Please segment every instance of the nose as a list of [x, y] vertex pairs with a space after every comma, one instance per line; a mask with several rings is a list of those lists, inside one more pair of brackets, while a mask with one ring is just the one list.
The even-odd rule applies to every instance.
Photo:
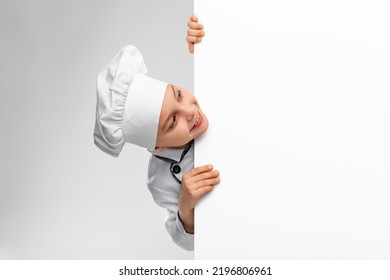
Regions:
[[192, 105], [194, 104], [186, 105], [183, 104], [181, 108], [182, 113], [184, 117], [185, 117], [187, 121], [192, 121], [196, 114], [196, 106]]

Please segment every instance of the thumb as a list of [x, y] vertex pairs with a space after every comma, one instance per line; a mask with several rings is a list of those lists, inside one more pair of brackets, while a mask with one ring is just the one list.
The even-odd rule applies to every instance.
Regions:
[[194, 53], [194, 43], [188, 43], [189, 52], [192, 53]]

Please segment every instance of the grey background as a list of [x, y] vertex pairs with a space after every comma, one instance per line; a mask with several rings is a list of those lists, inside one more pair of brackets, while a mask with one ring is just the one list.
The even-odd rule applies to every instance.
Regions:
[[20, 1], [2, 0], [0, 6], [1, 49], [0, 54], [1, 103], [0, 188], [0, 259], [193, 259], [193, 253], [184, 251], [172, 242], [164, 227], [165, 211], [154, 203], [145, 183], [149, 155], [147, 151], [127, 144], [119, 158], [114, 159], [100, 151], [93, 143], [93, 134], [96, 96], [95, 85], [98, 72], [122, 46], [131, 43], [137, 46], [143, 54], [151, 76], [183, 86], [189, 90], [193, 90], [193, 56], [188, 53], [185, 41], [186, 24], [193, 9], [193, 1], [174, 0], [110, 1], [106, 0]]

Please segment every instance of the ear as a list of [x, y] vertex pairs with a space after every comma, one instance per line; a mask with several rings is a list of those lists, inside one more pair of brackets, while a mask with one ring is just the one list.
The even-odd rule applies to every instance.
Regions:
[[155, 150], [163, 152], [164, 151], [168, 148], [164, 147], [155, 147]]

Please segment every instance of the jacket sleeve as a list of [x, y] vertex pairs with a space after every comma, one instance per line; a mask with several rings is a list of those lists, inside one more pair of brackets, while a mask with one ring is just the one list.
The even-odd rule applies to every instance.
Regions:
[[168, 210], [168, 216], [165, 224], [168, 232], [171, 236], [173, 241], [179, 246], [184, 249], [189, 251], [193, 251], [194, 249], [194, 235], [186, 232], [181, 221], [180, 220], [178, 216], [178, 212], [173, 212]]
[[166, 228], [172, 239], [178, 246], [186, 250], [190, 251], [194, 250], [194, 235], [186, 232], [178, 215], [179, 205], [178, 207], [180, 185], [174, 180], [171, 174], [166, 172], [168, 168], [164, 166], [164, 162], [157, 160], [152, 156], [149, 163], [148, 178], [147, 185], [155, 202], [161, 207], [167, 210], [167, 216], [165, 224]]

